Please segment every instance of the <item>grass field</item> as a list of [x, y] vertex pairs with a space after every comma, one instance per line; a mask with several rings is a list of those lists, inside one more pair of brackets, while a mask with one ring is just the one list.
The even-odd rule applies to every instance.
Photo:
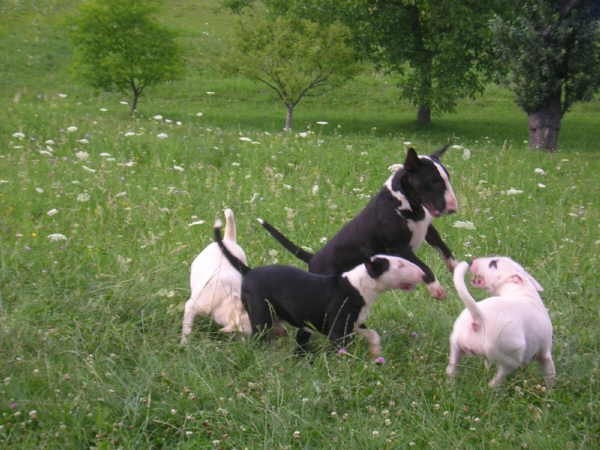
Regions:
[[[3, 2], [0, 11], [6, 19], [0, 26], [0, 51], [7, 64], [0, 65], [0, 212], [0, 448], [114, 448], [331, 449], [470, 448], [591, 449], [600, 447], [600, 294], [596, 275], [600, 266], [600, 101], [578, 106], [564, 118], [558, 154], [527, 151], [525, 119], [506, 90], [492, 85], [483, 97], [463, 102], [456, 114], [435, 118], [430, 130], [413, 126], [414, 110], [400, 99], [393, 79], [371, 74], [299, 105], [295, 133], [281, 133], [284, 111], [264, 89], [242, 79], [224, 79], [203, 59], [212, 39], [226, 32], [229, 18], [210, 1], [172, 0], [163, 20], [180, 31], [190, 67], [184, 79], [149, 90], [132, 119], [121, 95], [94, 92], [69, 77], [69, 46], [64, 35], [63, 17], [79, 2]], [[197, 319], [189, 348], [178, 347], [183, 302], [188, 298], [189, 263], [211, 239], [211, 224], [225, 206], [235, 209], [239, 240], [253, 265], [278, 262], [298, 264], [257, 226], [256, 216], [270, 220], [298, 242], [316, 249], [367, 203], [388, 176], [388, 166], [403, 159], [406, 140], [424, 154], [450, 141], [471, 151], [454, 148], [444, 157], [459, 199], [459, 214], [437, 220], [437, 228], [459, 258], [504, 253], [523, 263], [545, 288], [543, 296], [554, 323], [554, 355], [558, 376], [555, 388], [547, 392], [536, 364], [518, 371], [498, 392], [486, 387], [492, 375], [480, 359], [465, 359], [457, 383], [449, 384], [444, 376], [451, 325], [462, 307], [440, 258], [426, 245], [419, 252], [450, 292], [444, 303], [431, 299], [424, 288], [380, 297], [368, 323], [382, 334], [386, 366], [371, 364], [365, 344], [357, 340], [350, 349], [353, 356], [344, 359], [324, 350], [309, 359], [294, 358], [291, 337], [267, 345], [222, 335], [208, 319]], [[472, 221], [474, 229], [457, 228], [456, 221]]]

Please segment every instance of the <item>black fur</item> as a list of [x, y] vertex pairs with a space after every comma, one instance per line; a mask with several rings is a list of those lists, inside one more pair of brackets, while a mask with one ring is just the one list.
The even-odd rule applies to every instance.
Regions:
[[[215, 226], [214, 232], [216, 241], [227, 259], [243, 276], [241, 294], [242, 302], [248, 312], [254, 335], [272, 327], [274, 319], [282, 319], [299, 329], [296, 338], [299, 350], [306, 351], [310, 333], [309, 329], [314, 329], [324, 334], [339, 348], [346, 346], [352, 335], [361, 310], [365, 305], [364, 299], [345, 277], [340, 275], [324, 275], [307, 272], [291, 266], [279, 265], [269, 265], [251, 269], [232, 254], [222, 240], [219, 226]], [[375, 258], [364, 263], [371, 278], [376, 278], [389, 269], [389, 260], [382, 258]]]
[[[409, 243], [413, 235], [409, 227], [409, 221], [415, 223], [425, 219], [424, 207], [441, 213], [446, 210], [444, 195], [446, 189], [444, 181], [431, 160], [419, 158], [412, 147], [407, 153], [403, 168], [397, 171], [391, 181], [391, 187], [393, 191], [401, 192], [406, 198], [406, 202], [394, 197], [386, 185], [375, 195], [358, 215], [344, 226], [324, 247], [313, 255], [305, 251], [285, 237], [280, 231], [265, 221], [260, 221], [264, 228], [287, 249], [308, 264], [309, 271], [314, 273], [339, 274], [357, 265], [366, 255], [385, 254], [400, 256], [418, 265], [425, 273], [423, 280], [427, 284], [435, 281], [435, 276], [429, 267], [416, 256]], [[452, 253], [440, 237], [436, 229], [430, 224], [427, 229], [425, 237], [426, 242], [438, 250], [447, 261], [454, 259]], [[430, 159], [438, 161], [448, 147], [447, 145], [430, 155]]]

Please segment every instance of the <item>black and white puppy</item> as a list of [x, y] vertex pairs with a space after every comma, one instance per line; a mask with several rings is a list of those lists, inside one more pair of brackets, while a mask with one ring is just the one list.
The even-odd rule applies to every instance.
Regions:
[[400, 257], [384, 255], [375, 255], [350, 270], [338, 275], [327, 275], [310, 273], [292, 266], [278, 265], [263, 266], [252, 269], [231, 253], [221, 239], [221, 222], [217, 221], [214, 228], [215, 240], [228, 260], [242, 275], [241, 300], [248, 313], [253, 333], [258, 333], [270, 329], [275, 320], [284, 320], [298, 329], [296, 340], [300, 352], [308, 351], [308, 342], [314, 330], [321, 332], [331, 340], [341, 354], [345, 351], [345, 347], [355, 332], [368, 339], [370, 355], [379, 363], [383, 363], [379, 334], [362, 326], [376, 297], [382, 292], [392, 289], [411, 289], [423, 279], [423, 272], [419, 267]]
[[264, 228], [287, 249], [300, 259], [307, 263], [310, 272], [326, 274], [340, 274], [358, 265], [366, 255], [384, 254], [399, 256], [419, 266], [424, 272], [423, 279], [431, 295], [439, 299], [444, 298], [446, 293], [428, 266], [414, 254], [424, 240], [439, 251], [444, 259], [449, 270], [453, 271], [457, 261], [432, 224], [432, 218], [457, 211], [457, 200], [450, 182], [449, 174], [439, 160], [448, 147], [447, 145], [429, 156], [419, 156], [413, 148], [409, 148], [403, 165], [389, 177], [382, 188], [356, 217], [349, 222], [320, 250], [314, 254], [307, 252], [289, 240], [277, 229], [262, 219], [258, 219]]

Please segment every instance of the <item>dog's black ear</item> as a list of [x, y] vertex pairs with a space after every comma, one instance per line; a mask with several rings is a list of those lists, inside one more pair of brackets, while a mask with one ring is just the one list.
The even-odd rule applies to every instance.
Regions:
[[364, 263], [368, 274], [374, 279], [378, 278], [380, 276], [388, 270], [389, 270], [389, 260], [384, 258], [374, 257]]
[[430, 155], [431, 158], [438, 159], [438, 161], [441, 157], [446, 151], [450, 146], [450, 144], [446, 144], [446, 145], [436, 151]]
[[412, 171], [416, 170], [420, 162], [419, 158], [414, 148], [410, 147], [407, 152], [406, 158], [403, 166], [406, 171]]

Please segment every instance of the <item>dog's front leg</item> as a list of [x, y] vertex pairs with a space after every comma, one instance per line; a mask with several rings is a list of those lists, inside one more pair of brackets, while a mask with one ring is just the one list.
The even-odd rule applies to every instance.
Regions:
[[440, 253], [444, 260], [449, 271], [452, 273], [457, 264], [457, 262], [453, 255], [451, 251], [441, 238], [437, 230], [432, 226], [434, 225], [429, 225], [426, 235], [425, 239], [428, 244], [434, 248]]
[[404, 249], [393, 254], [402, 257], [415, 264], [422, 269], [425, 275], [423, 277], [423, 281], [426, 285], [431, 296], [440, 300], [446, 298], [447, 294], [429, 267], [422, 261], [409, 249]]
[[381, 340], [379, 334], [375, 330], [369, 329], [363, 324], [356, 329], [357, 333], [366, 338], [369, 346], [369, 352], [372, 358], [376, 363], [381, 364], [385, 364], [385, 358], [381, 355], [382, 351], [381, 346]]

